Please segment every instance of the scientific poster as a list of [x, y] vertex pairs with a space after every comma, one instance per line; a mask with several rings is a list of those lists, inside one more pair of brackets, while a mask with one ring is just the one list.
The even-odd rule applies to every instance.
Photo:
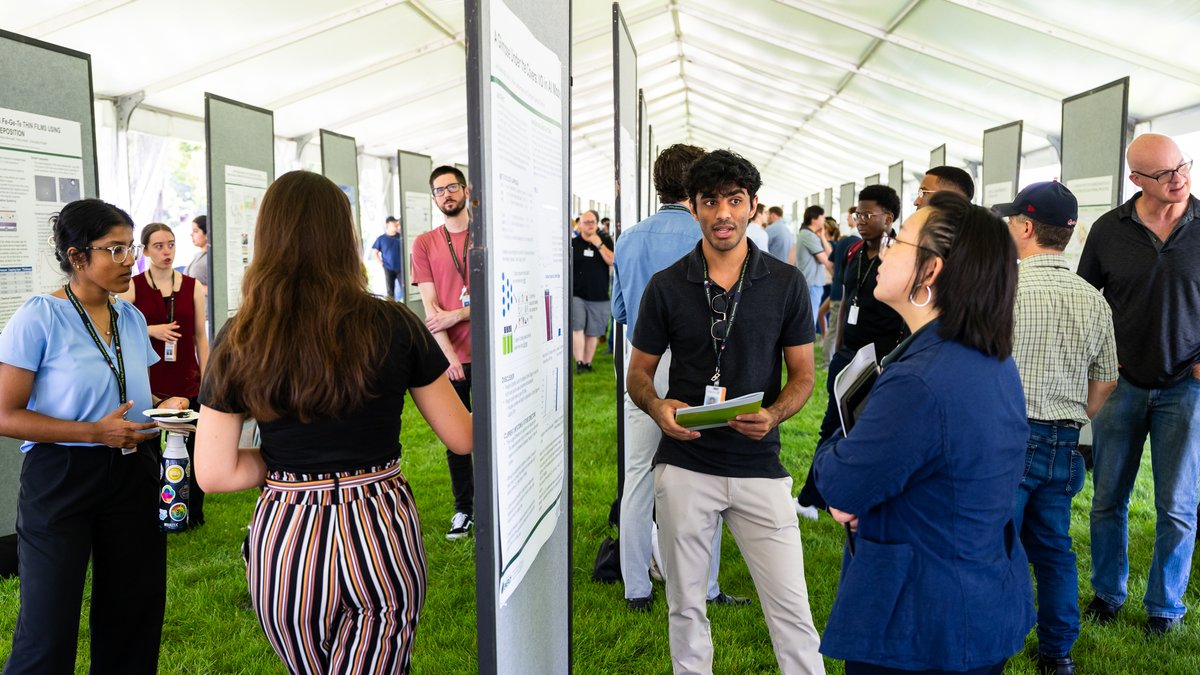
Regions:
[[564, 237], [568, 222], [563, 195], [562, 98], [565, 94], [560, 59], [536, 38], [500, 0], [491, 2], [491, 105], [490, 136], [494, 151], [490, 177], [492, 222], [490, 286], [497, 295], [489, 317], [498, 334], [495, 345], [475, 345], [475, 349], [490, 349], [496, 374], [491, 383], [497, 484], [500, 579], [499, 602], [505, 605], [560, 519], [566, 454], [565, 422], [566, 374], [563, 367], [568, 334], [564, 332], [568, 283], [564, 273]]
[[983, 205], [989, 208], [998, 204], [1009, 203], [1014, 199], [1015, 195], [1012, 181], [1006, 181], [1002, 182], [985, 184], [983, 198]]
[[65, 277], [54, 257], [50, 219], [65, 203], [80, 199], [84, 192], [81, 127], [77, 122], [4, 108], [0, 108], [0, 329], [4, 326], [15, 311], [32, 295], [51, 291], [63, 284]]
[[1109, 175], [1086, 178], [1073, 179], [1066, 182], [1066, 186], [1078, 200], [1078, 216], [1073, 237], [1063, 253], [1072, 269], [1076, 269], [1088, 234], [1096, 219], [1116, 206], [1114, 198], [1114, 176]]
[[[404, 196], [405, 256], [411, 255], [416, 238], [431, 229], [432, 221], [432, 198], [429, 192], [423, 191], [405, 191]], [[409, 284], [406, 293], [410, 303], [418, 303], [422, 301], [419, 289], [415, 286]], [[405, 269], [406, 278], [412, 269]], [[406, 258], [405, 264], [411, 266]]]
[[240, 305], [242, 282], [245, 270], [253, 258], [254, 235], [257, 213], [268, 184], [268, 176], [266, 171], [225, 165], [225, 207], [227, 298], [229, 316], [233, 316]]
[[638, 204], [638, 187], [637, 143], [623, 124], [620, 128], [621, 142], [620, 154], [622, 229], [634, 226], [639, 221]]

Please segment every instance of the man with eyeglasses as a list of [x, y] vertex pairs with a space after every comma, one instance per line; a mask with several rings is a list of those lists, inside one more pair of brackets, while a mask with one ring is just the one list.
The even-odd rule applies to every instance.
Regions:
[[918, 193], [913, 205], [918, 209], [924, 206], [929, 197], [935, 192], [942, 191], [952, 191], [960, 194], [970, 200], [974, 198], [974, 183], [970, 175], [961, 168], [949, 166], [939, 166], [928, 169], [918, 189]]
[[[688, 166], [706, 153], [702, 148], [684, 144], [675, 144], [661, 151], [653, 166], [654, 186], [662, 205], [658, 212], [633, 226], [624, 229], [616, 244], [612, 296], [612, 312], [615, 320], [625, 325], [625, 354], [632, 350], [629, 341], [636, 330], [643, 295], [651, 278], [694, 248], [701, 238], [700, 227], [692, 214], [685, 181]], [[650, 571], [655, 541], [654, 519], [653, 461], [662, 433], [657, 424], [633, 402], [627, 392], [623, 403], [625, 424], [623, 489], [620, 500], [619, 529], [619, 555], [626, 602], [631, 611], [649, 611], [653, 598]], [[750, 604], [749, 599], [722, 593], [718, 582], [722, 531], [717, 527], [711, 543], [711, 563], [708, 574], [706, 600], [713, 605], [742, 606]], [[668, 350], [662, 354], [653, 378], [657, 392], [666, 395], [672, 353]]]
[[592, 371], [592, 362], [599, 338], [606, 333], [611, 314], [609, 297], [610, 271], [613, 261], [613, 243], [607, 234], [598, 229], [598, 212], [588, 209], [579, 218], [578, 236], [571, 239], [573, 280], [570, 317], [573, 355], [576, 362], [576, 375]]
[[[860, 349], [874, 343], [877, 359], [881, 359], [893, 350], [907, 334], [904, 322], [897, 313], [874, 296], [880, 259], [879, 252], [882, 238], [892, 232], [893, 223], [899, 219], [901, 206], [899, 196], [893, 188], [883, 185], [870, 185], [860, 191], [854, 220], [862, 241], [851, 246], [847, 254], [842, 278], [843, 296], [837, 319], [838, 329], [834, 354], [829, 363], [826, 388], [829, 393], [827, 408], [819, 433], [818, 445], [832, 436], [841, 423], [832, 389], [836, 378]], [[797, 497], [796, 510], [801, 516], [815, 520], [819, 511], [827, 506], [817, 490], [810, 467], [805, 483]]]
[[1124, 204], [1098, 218], [1087, 236], [1077, 273], [1102, 292], [1112, 309], [1120, 375], [1117, 387], [1093, 422], [1094, 497], [1091, 513], [1092, 586], [1096, 594], [1085, 613], [1102, 624], [1114, 620], [1127, 598], [1128, 560], [1128, 506], [1147, 435], [1151, 444], [1156, 516], [1154, 547], [1143, 601], [1148, 617], [1145, 629], [1152, 636], [1172, 631], [1187, 611], [1183, 599], [1188, 583], [1195, 539], [1200, 468], [1200, 310], [1200, 200], [1191, 194], [1191, 162], [1169, 136], [1145, 133], [1132, 141], [1126, 155], [1132, 182], [1141, 190]]
[[1075, 675], [1075, 665], [1070, 653], [1079, 633], [1077, 565], [1069, 529], [1073, 497], [1086, 485], [1085, 461], [1078, 449], [1079, 429], [1090, 421], [1116, 386], [1117, 362], [1110, 307], [1098, 291], [1071, 271], [1062, 253], [1074, 234], [1078, 211], [1077, 199], [1059, 182], [1039, 182], [1025, 187], [1012, 203], [996, 205], [992, 211], [1006, 219], [1020, 261], [1016, 299], [1013, 353], [1025, 394], [1025, 406], [1030, 429], [1023, 476], [1018, 489], [1013, 519], [1037, 581], [1037, 660], [1039, 672], [1054, 675]]
[[[471, 371], [470, 296], [468, 253], [470, 242], [468, 205], [471, 191], [461, 171], [451, 166], [438, 166], [430, 175], [430, 187], [435, 204], [445, 217], [444, 225], [419, 235], [414, 242], [411, 256], [412, 284], [419, 288], [426, 317], [425, 322], [450, 364], [447, 375], [464, 405], [470, 410]], [[450, 528], [445, 537], [449, 540], [465, 539], [473, 529], [473, 469], [470, 455], [457, 455], [447, 449], [446, 453], [455, 505]]]
[[[654, 459], [655, 505], [666, 572], [670, 648], [675, 674], [712, 673], [713, 651], [704, 593], [711, 554], [710, 542], [723, 517], [736, 540], [758, 589], [780, 672], [786, 675], [825, 673], [805, 583], [800, 530], [790, 504], [791, 477], [780, 461], [779, 424], [800, 410], [812, 392], [814, 323], [806, 283], [798, 270], [750, 246], [745, 235], [762, 181], [752, 163], [731, 152], [718, 149], [691, 164], [686, 187], [704, 238], [691, 252], [652, 278], [642, 299], [627, 379], [630, 398], [657, 423], [663, 434]], [[725, 426], [695, 432], [676, 423], [676, 410], [707, 401], [729, 399], [761, 391], [763, 407], [756, 413], [739, 415]], [[660, 358], [669, 348], [672, 353], [668, 391], [661, 398], [654, 382]], [[787, 367], [787, 385], [780, 387], [783, 364]]]

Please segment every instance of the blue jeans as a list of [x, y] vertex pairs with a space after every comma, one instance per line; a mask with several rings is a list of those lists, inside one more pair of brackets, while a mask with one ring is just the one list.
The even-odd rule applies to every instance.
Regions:
[[1025, 472], [1016, 495], [1014, 522], [1033, 568], [1037, 584], [1038, 637], [1040, 654], [1054, 658], [1067, 656], [1079, 634], [1078, 583], [1076, 560], [1069, 531], [1072, 499], [1085, 485], [1086, 471], [1083, 458], [1077, 449], [1079, 429], [1030, 421], [1030, 434], [1025, 462]]
[[1156, 531], [1144, 602], [1149, 617], [1181, 618], [1187, 611], [1182, 599], [1188, 584], [1196, 530], [1198, 487], [1200, 476], [1200, 382], [1191, 376], [1165, 389], [1145, 389], [1135, 386], [1121, 376], [1116, 389], [1093, 422], [1094, 497], [1091, 515], [1092, 586], [1098, 598], [1120, 607], [1127, 598], [1128, 558], [1128, 506], [1147, 433], [1151, 439]]

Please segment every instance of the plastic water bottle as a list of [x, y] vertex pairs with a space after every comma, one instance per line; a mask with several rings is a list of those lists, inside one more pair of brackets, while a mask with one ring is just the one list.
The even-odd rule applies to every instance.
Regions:
[[191, 468], [185, 445], [186, 433], [168, 431], [166, 446], [163, 453], [160, 470], [160, 501], [159, 510], [160, 526], [163, 531], [168, 533], [185, 531], [188, 526], [188, 505], [191, 477]]

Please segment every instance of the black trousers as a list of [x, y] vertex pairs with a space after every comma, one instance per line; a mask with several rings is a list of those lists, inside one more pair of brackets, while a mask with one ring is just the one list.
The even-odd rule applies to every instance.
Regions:
[[[831, 358], [826, 386], [829, 397], [826, 412], [819, 431], [817, 446], [832, 437], [840, 428], [840, 418], [833, 392], [834, 382], [837, 376], [849, 363], [855, 354], [840, 351]], [[805, 481], [797, 497], [798, 502], [805, 506], [813, 506], [822, 510], [827, 509], [828, 505], [820, 494], [816, 487], [811, 462]]]
[[921, 670], [917, 671], [897, 669], [859, 662], [845, 661], [845, 675], [1002, 675], [1007, 658], [999, 663], [966, 671]]
[[[396, 285], [400, 273], [396, 270], [392, 270], [385, 267], [384, 269], [386, 289], [386, 295], [388, 299], [395, 299]], [[400, 300], [404, 301], [403, 293], [403, 289], [401, 289], [401, 296]]]
[[89, 558], [92, 562], [91, 630], [91, 673], [132, 675], [156, 673], [166, 594], [166, 543], [158, 522], [158, 435], [127, 456], [118, 449], [38, 444], [26, 454], [21, 471], [17, 521], [20, 586], [20, 605], [11, 652], [3, 675], [73, 673], [84, 584]]
[[[458, 455], [447, 449], [446, 453], [456, 511], [473, 515], [473, 503], [474, 491], [472, 455]], [[470, 396], [471, 392], [471, 363], [462, 364], [465, 377], [459, 381], [451, 380], [452, 385], [467, 410], [471, 410]]]

